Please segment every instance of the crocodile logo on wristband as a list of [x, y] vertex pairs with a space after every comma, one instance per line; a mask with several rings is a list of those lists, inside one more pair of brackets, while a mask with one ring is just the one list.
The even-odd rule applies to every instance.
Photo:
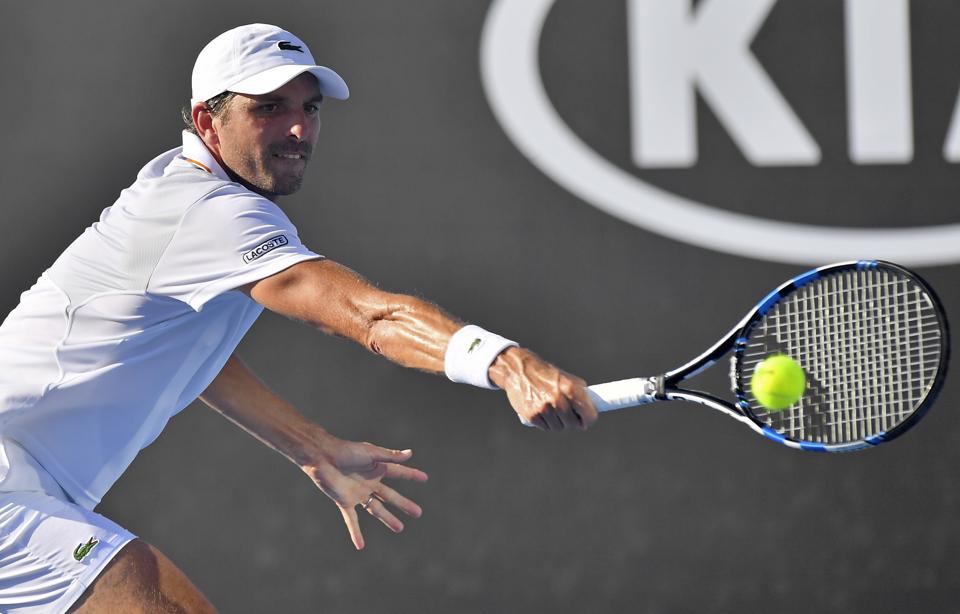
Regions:
[[483, 341], [479, 338], [475, 338], [469, 347], [469, 348], [466, 353], [471, 353], [475, 349], [481, 346]]

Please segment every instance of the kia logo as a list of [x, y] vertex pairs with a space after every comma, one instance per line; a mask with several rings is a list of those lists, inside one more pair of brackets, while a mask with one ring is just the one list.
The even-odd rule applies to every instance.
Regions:
[[[894, 228], [827, 226], [777, 220], [725, 209], [705, 200], [680, 195], [638, 177], [599, 154], [565, 123], [545, 92], [538, 54], [543, 26], [555, 0], [493, 0], [482, 34], [480, 54], [482, 84], [496, 119], [517, 148], [546, 175], [579, 198], [620, 219], [652, 232], [701, 247], [770, 261], [804, 264], [865, 258], [890, 260], [910, 265], [933, 265], [960, 262], [960, 223]], [[695, 117], [698, 93], [747, 162], [760, 172], [769, 167], [816, 167], [823, 159], [822, 147], [749, 47], [778, 0], [702, 0], [694, 6], [691, 0], [626, 0], [630, 109], [630, 154], [637, 169], [689, 169], [697, 166], [700, 148]], [[909, 0], [845, 0], [843, 13], [844, 59], [846, 115], [846, 158], [855, 165], [905, 165], [915, 158]], [[956, 102], [938, 154], [947, 162], [960, 162], [960, 106]]]

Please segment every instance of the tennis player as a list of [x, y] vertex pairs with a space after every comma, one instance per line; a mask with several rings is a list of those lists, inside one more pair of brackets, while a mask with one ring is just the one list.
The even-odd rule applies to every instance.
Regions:
[[585, 429], [598, 418], [582, 380], [561, 371], [504, 337], [456, 320], [425, 300], [379, 290], [358, 274], [308, 249], [277, 202], [299, 189], [319, 134], [321, 104], [325, 98], [347, 99], [349, 89], [337, 73], [316, 63], [304, 41], [277, 27], [253, 23], [215, 37], [199, 54], [192, 75], [192, 100], [182, 146], [156, 157], [140, 171], [134, 183], [38, 278], [0, 328], [0, 612], [212, 612], [215, 608], [165, 555], [93, 510], [141, 449], [158, 437], [169, 418], [198, 398], [298, 465], [339, 508], [355, 548], [365, 546], [357, 513], [363, 510], [397, 533], [404, 527], [396, 512], [418, 518], [422, 508], [386, 484], [384, 479], [427, 480], [425, 473], [406, 464], [413, 453], [336, 438], [268, 389], [233, 352], [264, 307], [359, 343], [401, 365], [447, 375], [453, 381], [504, 390], [520, 420], [546, 430]]

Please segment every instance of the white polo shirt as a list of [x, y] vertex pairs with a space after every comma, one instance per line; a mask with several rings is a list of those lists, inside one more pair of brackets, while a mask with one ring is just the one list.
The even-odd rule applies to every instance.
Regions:
[[[276, 204], [232, 181], [197, 137], [184, 131], [183, 146], [163, 154], [144, 166], [134, 183], [47, 269], [0, 326], [0, 437], [18, 441], [79, 505], [92, 509], [140, 451], [157, 437], [170, 417], [191, 403], [213, 380], [263, 308], [235, 288], [269, 276], [302, 261], [321, 257], [303, 246], [293, 225]], [[0, 491], [5, 477], [17, 473], [0, 463]]]

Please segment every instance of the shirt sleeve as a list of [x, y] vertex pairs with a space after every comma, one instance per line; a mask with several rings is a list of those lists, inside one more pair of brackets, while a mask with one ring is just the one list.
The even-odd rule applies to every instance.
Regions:
[[268, 277], [302, 261], [322, 258], [303, 245], [293, 224], [277, 205], [267, 199], [245, 191], [224, 190], [215, 192], [194, 204], [187, 210], [148, 283], [147, 291], [181, 300], [198, 312], [210, 300], [223, 293], [248, 283]]

